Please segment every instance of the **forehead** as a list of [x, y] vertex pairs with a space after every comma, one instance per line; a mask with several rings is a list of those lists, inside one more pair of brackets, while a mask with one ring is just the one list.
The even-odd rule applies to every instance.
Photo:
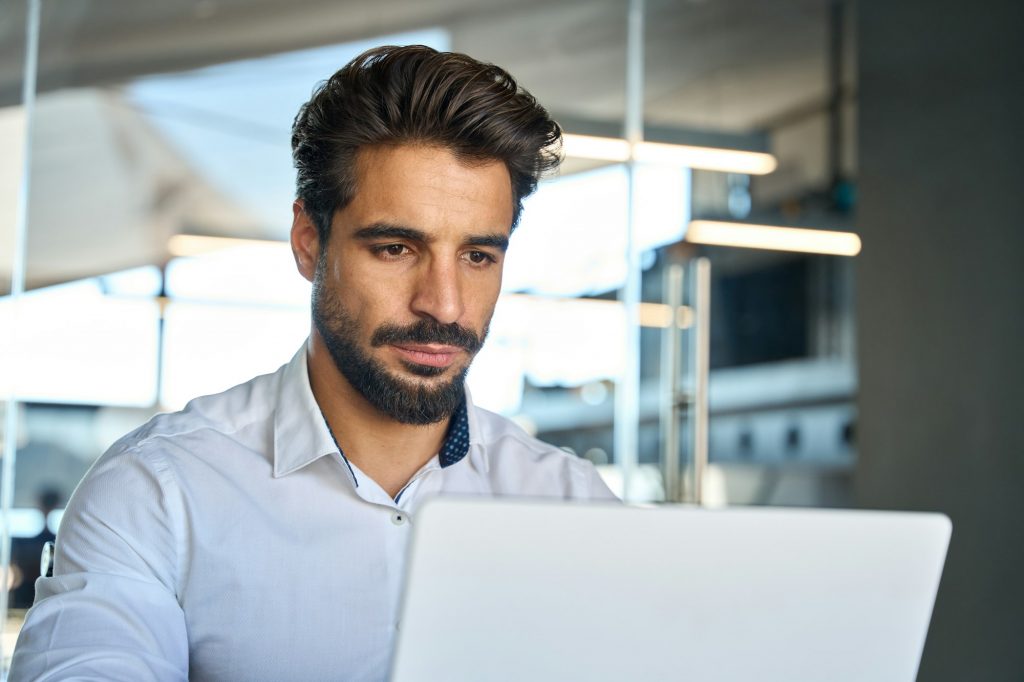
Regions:
[[356, 157], [356, 186], [353, 198], [342, 212], [354, 226], [384, 221], [424, 230], [434, 230], [443, 228], [469, 230], [476, 232], [510, 232], [513, 215], [513, 195], [510, 175], [505, 164], [497, 160], [468, 160], [460, 158], [446, 148], [429, 145], [408, 144], [368, 147], [360, 150]]

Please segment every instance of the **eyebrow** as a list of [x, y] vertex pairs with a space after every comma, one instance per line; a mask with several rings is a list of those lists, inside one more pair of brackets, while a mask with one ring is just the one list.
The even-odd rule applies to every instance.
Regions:
[[502, 235], [496, 234], [494, 235], [484, 235], [472, 237], [467, 240], [467, 245], [473, 246], [490, 247], [495, 248], [503, 252], [507, 251], [509, 243], [509, 237]]
[[386, 239], [403, 239], [413, 241], [425, 242], [429, 241], [427, 234], [421, 230], [388, 223], [374, 223], [358, 229], [353, 236], [356, 239], [361, 240]]
[[[357, 229], [353, 236], [356, 240], [394, 239], [416, 241], [423, 243], [430, 243], [434, 239], [425, 232], [421, 230], [391, 223], [378, 222]], [[466, 245], [473, 246], [496, 248], [503, 252], [507, 251], [509, 239], [505, 234], [483, 234], [469, 237], [466, 241]]]

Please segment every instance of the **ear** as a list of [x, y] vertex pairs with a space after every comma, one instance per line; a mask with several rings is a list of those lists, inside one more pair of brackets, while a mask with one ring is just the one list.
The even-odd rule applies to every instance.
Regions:
[[302, 200], [295, 200], [293, 204], [293, 222], [290, 235], [290, 241], [297, 268], [301, 275], [309, 281], [313, 281], [319, 256], [319, 241], [318, 232], [311, 218], [305, 210]]

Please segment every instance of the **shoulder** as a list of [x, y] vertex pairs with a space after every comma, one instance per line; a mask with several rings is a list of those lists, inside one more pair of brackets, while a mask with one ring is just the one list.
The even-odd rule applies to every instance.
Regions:
[[511, 420], [479, 407], [474, 407], [474, 423], [478, 430], [478, 437], [473, 439], [495, 492], [531, 496], [553, 496], [577, 499], [614, 499], [615, 497], [601, 479], [592, 463], [574, 454], [533, 437]]
[[188, 468], [198, 466], [208, 475], [209, 469], [201, 462], [215, 459], [224, 460], [229, 453], [242, 452], [264, 457], [266, 436], [273, 413], [272, 399], [275, 375], [263, 375], [220, 393], [193, 399], [182, 411], [159, 414], [113, 443], [95, 462], [79, 484], [68, 505], [61, 531], [83, 518], [117, 519], [122, 524], [146, 523], [159, 524], [161, 519], [173, 516], [174, 506], [180, 502], [183, 485], [198, 483]]
[[530, 435], [518, 424], [510, 419], [480, 407], [473, 406], [473, 416], [480, 440], [488, 450], [503, 453], [507, 451], [513, 452], [520, 457], [524, 456], [535, 459], [551, 456], [558, 458], [571, 458], [570, 453]]
[[259, 376], [219, 393], [198, 397], [192, 400], [180, 411], [157, 414], [145, 423], [116, 441], [101, 459], [137, 457], [159, 461], [185, 454], [201, 455], [210, 447], [227, 442], [244, 443], [250, 441], [254, 443], [264, 440], [273, 420], [280, 372]]

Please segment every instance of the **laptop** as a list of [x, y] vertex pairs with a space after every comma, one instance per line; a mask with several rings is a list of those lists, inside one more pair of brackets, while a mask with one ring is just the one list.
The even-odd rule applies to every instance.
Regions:
[[939, 514], [763, 508], [702, 509], [686, 507], [638, 508], [623, 505], [445, 497], [429, 501], [417, 512], [391, 676], [392, 682], [600, 682], [719, 681], [798, 682], [912, 682], [916, 676], [951, 531], [949, 519]]

